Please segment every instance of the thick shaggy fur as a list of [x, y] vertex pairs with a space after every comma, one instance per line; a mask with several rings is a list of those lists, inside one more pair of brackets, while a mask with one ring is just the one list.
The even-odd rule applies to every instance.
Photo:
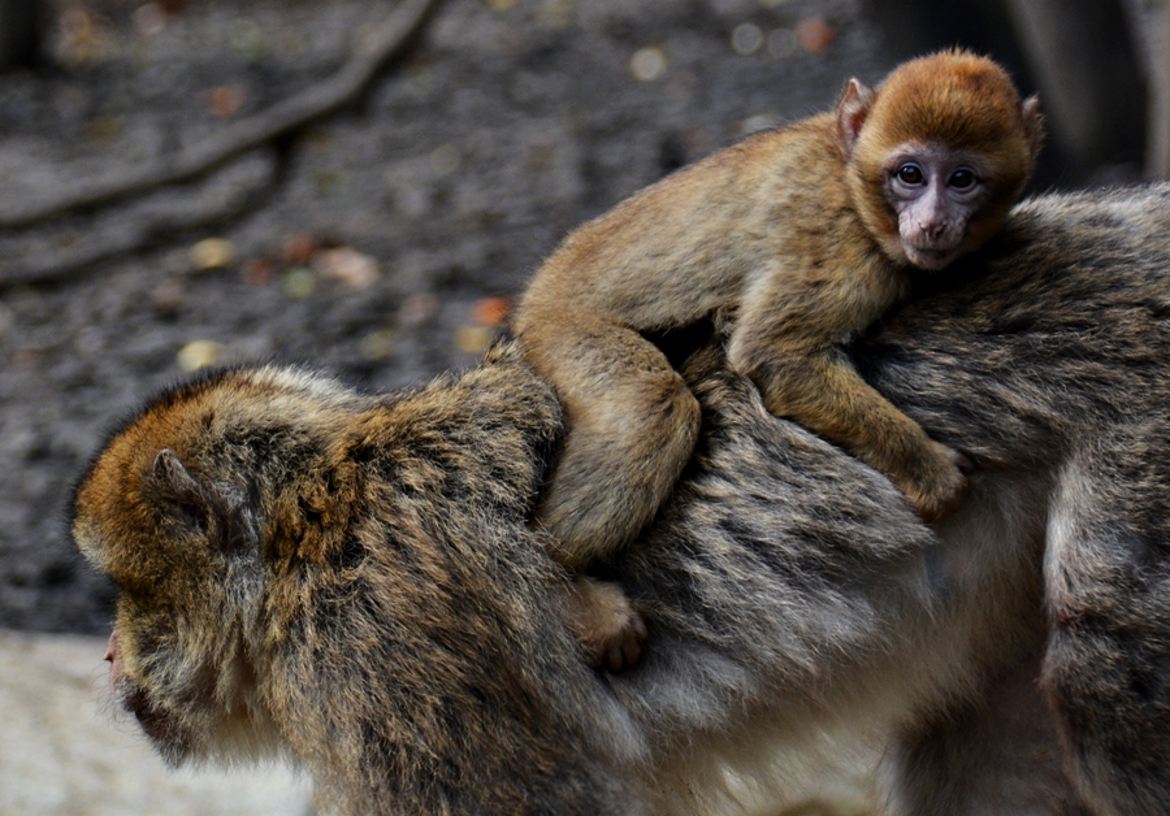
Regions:
[[588, 671], [567, 628], [562, 601], [567, 579], [528, 520], [563, 429], [551, 392], [506, 344], [469, 374], [391, 400], [366, 399], [323, 380], [271, 369], [232, 372], [164, 396], [114, 437], [80, 485], [73, 530], [83, 552], [122, 585], [117, 622], [124, 698], [171, 759], [212, 755], [225, 748], [286, 751], [314, 771], [327, 802], [345, 813], [639, 813], [774, 812], [815, 771], [818, 756], [867, 746], [882, 755], [877, 803], [895, 813], [1162, 813], [1170, 799], [1170, 560], [1165, 555], [1170, 345], [1170, 186], [1034, 200], [1017, 208], [1003, 234], [956, 270], [960, 280], [919, 298], [853, 349], [854, 362], [870, 382], [939, 440], [971, 454], [977, 466], [964, 507], [935, 531], [923, 526], [888, 480], [800, 427], [768, 415], [752, 385], [725, 370], [718, 341], [691, 355], [683, 370], [704, 408], [700, 444], [678, 488], [643, 538], [606, 566], [641, 606], [650, 627], [648, 655], [636, 670], [615, 677]]

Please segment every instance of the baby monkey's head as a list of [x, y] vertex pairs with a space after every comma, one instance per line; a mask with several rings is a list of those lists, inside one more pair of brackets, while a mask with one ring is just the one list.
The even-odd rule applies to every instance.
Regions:
[[940, 269], [980, 246], [996, 233], [1026, 185], [1043, 137], [1043, 121], [1035, 96], [1022, 101], [1008, 75], [994, 61], [955, 49], [909, 61], [892, 72], [875, 92], [855, 79], [849, 81], [837, 106], [838, 134], [853, 203], [873, 237], [891, 259], [933, 272]]

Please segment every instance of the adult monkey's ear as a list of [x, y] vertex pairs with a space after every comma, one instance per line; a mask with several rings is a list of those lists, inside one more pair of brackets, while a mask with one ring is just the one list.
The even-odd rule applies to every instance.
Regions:
[[211, 510], [209, 498], [203, 487], [191, 474], [173, 451], [169, 449], [162, 449], [156, 454], [151, 467], [149, 482], [154, 497], [159, 503], [163, 511], [178, 515], [185, 521], [203, 528], [207, 527]]
[[151, 467], [150, 481], [159, 509], [180, 524], [207, 537], [209, 544], [222, 551], [231, 552], [256, 549], [259, 543], [257, 510], [247, 492], [219, 482], [204, 485], [192, 474], [172, 450], [163, 448], [156, 456]]
[[850, 158], [862, 127], [870, 111], [876, 95], [874, 91], [856, 78], [851, 78], [846, 84], [836, 108], [838, 141], [843, 155], [847, 161]]

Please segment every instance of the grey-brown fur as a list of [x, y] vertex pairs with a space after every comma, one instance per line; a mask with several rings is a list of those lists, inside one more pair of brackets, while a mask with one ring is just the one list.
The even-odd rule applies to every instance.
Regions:
[[613, 740], [615, 705], [594, 681], [580, 648], [564, 625], [565, 575], [543, 554], [547, 541], [527, 529], [528, 516], [560, 425], [560, 411], [549, 389], [514, 361], [505, 361], [396, 399], [363, 398], [319, 376], [269, 368], [224, 372], [162, 396], [116, 435], [79, 487], [74, 529], [79, 545], [119, 583], [117, 693], [172, 763], [282, 751], [312, 769], [323, 802], [346, 814], [409, 813], [624, 813], [621, 774], [590, 740]]
[[[978, 465], [964, 507], [933, 532], [918, 521], [888, 480], [792, 423], [768, 416], [752, 386], [726, 372], [712, 347], [691, 358], [684, 368], [705, 410], [699, 448], [674, 495], [646, 534], [605, 568], [641, 605], [651, 631], [644, 663], [615, 677], [588, 671], [566, 627], [560, 600], [566, 578], [545, 555], [546, 538], [525, 526], [559, 421], [548, 392], [506, 347], [464, 380], [442, 382], [399, 403], [399, 430], [364, 447], [324, 446], [366, 479], [329, 541], [364, 541], [360, 549], [320, 544], [321, 559], [299, 557], [297, 542], [271, 539], [271, 512], [296, 505], [259, 501], [254, 517], [263, 547], [204, 562], [188, 597], [221, 598], [220, 566], [248, 564], [255, 579], [207, 610], [283, 608], [288, 625], [250, 630], [235, 653], [279, 693], [255, 696], [252, 728], [275, 722], [272, 738], [314, 769], [344, 812], [578, 813], [699, 812], [746, 809], [725, 794], [729, 770], [773, 811], [818, 755], [865, 742], [883, 751], [881, 800], [892, 813], [1164, 813], [1170, 801], [1170, 694], [1164, 680], [1170, 646], [1170, 560], [1163, 558], [1170, 384], [1170, 187], [1041, 199], [1019, 207], [1002, 235], [963, 264], [970, 277], [919, 297], [853, 349], [855, 364], [876, 387], [940, 441], [970, 453]], [[86, 554], [112, 569], [95, 518], [116, 513], [117, 479], [104, 499], [87, 503], [84, 484], [75, 531]], [[218, 478], [226, 495], [245, 495], [257, 463], [245, 456]], [[194, 723], [216, 708], [213, 697], [167, 698]], [[271, 600], [275, 577], [291, 575], [315, 591]], [[150, 562], [151, 549], [125, 531], [122, 559]], [[184, 616], [155, 615], [155, 653], [167, 655], [166, 627]], [[234, 624], [214, 620], [224, 639], [235, 638]], [[273, 469], [294, 481], [311, 471]], [[118, 625], [136, 636], [125, 610]]]

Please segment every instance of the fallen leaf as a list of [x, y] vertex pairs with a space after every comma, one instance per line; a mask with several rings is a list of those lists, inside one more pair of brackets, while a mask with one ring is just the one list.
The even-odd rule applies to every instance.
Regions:
[[334, 169], [319, 169], [313, 175], [313, 182], [318, 192], [325, 195], [329, 195], [335, 192], [343, 180], [342, 174]]
[[400, 325], [406, 328], [413, 328], [421, 325], [436, 315], [439, 308], [439, 301], [433, 294], [425, 293], [415, 293], [406, 297], [399, 307], [397, 318]]
[[822, 53], [830, 47], [836, 38], [836, 31], [821, 18], [809, 17], [799, 22], [795, 29], [796, 39], [802, 49], [809, 53]]
[[110, 43], [110, 33], [106, 24], [80, 5], [72, 5], [61, 12], [59, 20], [59, 29], [61, 33], [61, 54], [65, 62], [74, 63], [85, 63], [97, 61], [107, 54]]
[[630, 59], [629, 68], [633, 76], [639, 81], [648, 82], [659, 79], [665, 72], [667, 63], [666, 56], [662, 49], [656, 46], [650, 46], [636, 50]]
[[173, 316], [178, 310], [183, 301], [185, 293], [183, 285], [178, 279], [168, 278], [156, 286], [151, 293], [151, 301], [156, 313], [162, 316]]
[[43, 368], [45, 364], [44, 358], [47, 352], [42, 348], [29, 346], [25, 346], [15, 350], [13, 357], [14, 362], [19, 368], [26, 369], [34, 369]]
[[221, 238], [206, 238], [193, 245], [190, 250], [190, 257], [196, 268], [201, 271], [225, 267], [232, 262], [234, 255], [234, 247], [229, 240]]
[[248, 286], [259, 287], [267, 285], [271, 282], [276, 270], [276, 264], [271, 258], [259, 257], [247, 260], [243, 267], [243, 279]]
[[391, 357], [395, 351], [397, 335], [392, 329], [379, 329], [369, 333], [362, 338], [360, 345], [360, 349], [364, 359], [371, 361], [380, 361]]
[[538, 10], [538, 21], [543, 27], [553, 30], [563, 30], [569, 27], [573, 22], [576, 0], [545, 0]]
[[218, 118], [228, 118], [236, 114], [243, 106], [247, 97], [245, 89], [238, 85], [225, 85], [213, 88], [208, 95], [208, 107], [212, 115]]
[[281, 253], [282, 260], [289, 265], [303, 265], [308, 264], [321, 245], [317, 238], [307, 233], [300, 233], [289, 236], [283, 243]]
[[432, 169], [437, 175], [444, 176], [450, 175], [458, 170], [462, 161], [462, 157], [457, 147], [451, 144], [444, 144], [434, 149], [429, 156], [429, 161]]
[[511, 305], [507, 298], [500, 297], [481, 298], [473, 307], [473, 316], [480, 325], [487, 327], [494, 327], [503, 323], [510, 311]]
[[223, 346], [214, 341], [201, 339], [189, 342], [180, 349], [177, 355], [177, 363], [184, 372], [193, 372], [214, 365], [222, 355]]
[[156, 36], [164, 31], [167, 23], [167, 15], [163, 7], [159, 3], [149, 2], [138, 6], [132, 14], [132, 20], [134, 27], [138, 33], [146, 37], [152, 37]]
[[354, 289], [367, 289], [377, 281], [380, 273], [379, 266], [374, 258], [348, 247], [342, 247], [334, 249], [322, 250], [315, 255], [312, 262], [313, 268], [324, 277], [337, 280]]
[[283, 292], [292, 299], [301, 300], [308, 298], [316, 288], [316, 276], [312, 270], [306, 267], [299, 266], [288, 269], [282, 277], [281, 286]]
[[478, 326], [463, 326], [456, 333], [456, 344], [460, 352], [471, 354], [480, 354], [487, 350], [496, 334], [486, 327]]
[[90, 141], [102, 143], [111, 142], [120, 136], [124, 128], [124, 121], [121, 117], [113, 115], [100, 115], [86, 122], [84, 126], [85, 137]]

